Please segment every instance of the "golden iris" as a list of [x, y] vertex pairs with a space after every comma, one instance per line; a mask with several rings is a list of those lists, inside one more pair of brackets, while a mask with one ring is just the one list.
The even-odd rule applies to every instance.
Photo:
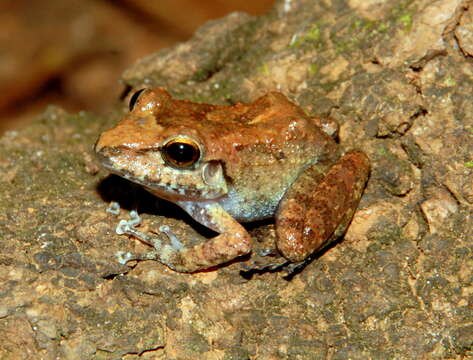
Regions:
[[201, 152], [199, 147], [197, 143], [190, 139], [183, 137], [178, 137], [170, 140], [165, 144], [161, 147], [161, 152], [165, 161], [172, 166], [179, 168], [189, 168], [193, 166], [200, 158]]

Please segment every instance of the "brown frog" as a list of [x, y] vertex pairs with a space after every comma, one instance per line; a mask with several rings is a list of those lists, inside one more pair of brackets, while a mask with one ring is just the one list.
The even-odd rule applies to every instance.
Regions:
[[221, 264], [251, 252], [251, 237], [240, 223], [276, 216], [277, 248], [284, 258], [294, 263], [302, 262], [318, 249], [340, 236], [346, 229], [358, 204], [368, 177], [370, 167], [366, 155], [359, 151], [352, 151], [341, 156], [339, 146], [323, 129], [330, 133], [330, 123], [308, 116], [281, 93], [271, 92], [250, 103], [227, 106], [204, 104], [174, 99], [162, 88], [139, 90], [130, 101], [130, 112], [113, 128], [102, 133], [94, 148], [103, 166], [110, 171], [143, 186], [154, 195], [175, 202], [197, 221], [220, 234], [195, 246], [187, 247], [166, 227], [159, 229], [172, 241], [139, 232], [132, 226], [125, 226], [124, 231], [155, 247], [152, 252], [140, 255], [127, 254], [122, 260], [126, 262], [133, 259], [155, 259], [177, 271], [192, 272]]

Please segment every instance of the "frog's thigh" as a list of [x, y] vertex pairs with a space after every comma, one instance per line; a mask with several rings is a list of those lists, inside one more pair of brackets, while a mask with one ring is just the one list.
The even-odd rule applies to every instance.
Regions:
[[332, 166], [321, 181], [317, 183], [317, 175], [314, 167], [306, 170], [296, 181], [280, 203], [276, 218], [276, 230], [278, 238], [277, 247], [286, 258], [294, 262], [301, 261], [334, 237], [334, 232], [338, 235], [342, 234], [348, 225], [358, 204], [369, 174], [369, 161], [365, 154], [359, 151], [353, 151], [348, 153]]
[[210, 226], [219, 232], [220, 234], [199, 244], [192, 247], [182, 247], [178, 249], [167, 246], [160, 251], [160, 261], [174, 270], [182, 272], [191, 272], [206, 269], [229, 261], [239, 256], [247, 254], [251, 251], [251, 237], [241, 224], [234, 219], [219, 205], [215, 205], [199, 208], [195, 211], [201, 211], [201, 216], [207, 218], [208, 223], [201, 221], [205, 225]]

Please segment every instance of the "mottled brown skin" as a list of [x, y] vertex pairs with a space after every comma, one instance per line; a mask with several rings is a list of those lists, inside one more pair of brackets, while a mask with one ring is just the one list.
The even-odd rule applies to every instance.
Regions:
[[[329, 122], [309, 117], [281, 93], [271, 92], [251, 103], [228, 106], [219, 106], [172, 99], [163, 88], [143, 91], [130, 113], [115, 127], [100, 136], [95, 149], [104, 166], [111, 171], [142, 185], [153, 194], [177, 203], [196, 220], [220, 234], [189, 249], [175, 239], [172, 245], [163, 245], [162, 237], [155, 238], [132, 229], [127, 232], [154, 246], [155, 250], [148, 254], [131, 257], [127, 259], [155, 259], [178, 271], [191, 272], [222, 264], [251, 251], [251, 238], [238, 221], [251, 221], [275, 216], [278, 238], [277, 247], [286, 259], [293, 262], [302, 261], [330, 240], [344, 232], [358, 204], [369, 173], [369, 161], [362, 152], [354, 151], [340, 157], [339, 148], [333, 139], [322, 130], [333, 128]], [[189, 166], [177, 166], [170, 164], [164, 146], [175, 139], [189, 141], [200, 150], [200, 157]], [[168, 237], [173, 238], [172, 231], [163, 231]]]

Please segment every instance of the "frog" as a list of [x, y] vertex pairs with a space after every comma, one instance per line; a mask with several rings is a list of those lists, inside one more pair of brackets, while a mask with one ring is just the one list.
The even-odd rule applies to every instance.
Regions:
[[110, 172], [140, 185], [153, 195], [176, 204], [198, 222], [216, 233], [214, 237], [202, 239], [196, 230], [193, 245], [187, 245], [167, 226], [160, 226], [160, 233], [150, 234], [138, 231], [134, 226], [125, 226], [121, 232], [135, 237], [152, 247], [151, 251], [141, 254], [121, 253], [122, 264], [134, 260], [155, 260], [178, 272], [191, 273], [219, 267], [250, 255], [252, 248], [252, 238], [242, 223], [275, 218], [276, 250], [288, 264], [300, 264], [339, 238], [346, 230], [357, 208], [370, 173], [370, 161], [360, 149], [343, 152], [336, 140], [336, 129], [333, 121], [310, 115], [280, 92], [270, 91], [251, 102], [220, 105], [195, 102], [173, 98], [166, 89], [158, 87], [138, 90], [131, 97], [129, 105], [130, 109], [114, 127], [101, 133], [95, 145], [95, 152], [102, 166]]

